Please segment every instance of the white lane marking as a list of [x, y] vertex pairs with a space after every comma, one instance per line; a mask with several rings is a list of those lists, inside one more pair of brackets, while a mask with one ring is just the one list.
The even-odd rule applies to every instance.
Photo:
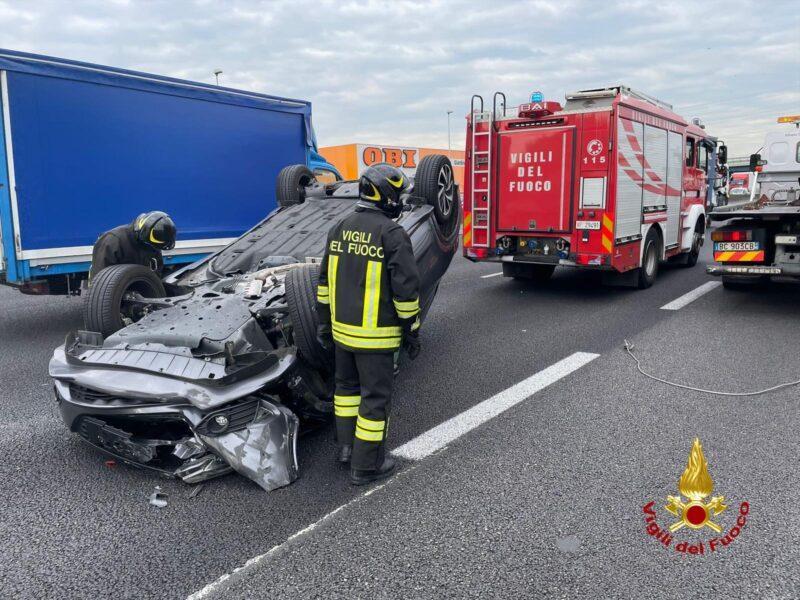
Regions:
[[394, 455], [411, 460], [420, 460], [439, 450], [470, 431], [523, 401], [539, 391], [565, 377], [598, 357], [598, 354], [581, 352], [577, 352], [488, 399], [457, 415], [404, 444], [393, 451]]
[[288, 543], [313, 531], [336, 514], [365, 498], [380, 490], [398, 477], [410, 473], [413, 468], [404, 470], [395, 477], [359, 495], [348, 502], [334, 509], [315, 522], [289, 536], [285, 541], [274, 546], [266, 552], [249, 559], [240, 567], [235, 568], [232, 572], [223, 575], [213, 582], [188, 596], [186, 600], [201, 600], [210, 596], [216, 592], [224, 582], [237, 573], [251, 569], [272, 555]]
[[501, 272], [497, 272], [485, 275], [482, 275], [481, 278], [489, 278], [499, 276], [503, 274], [502, 271]]
[[[425, 457], [480, 425], [597, 358], [599, 354], [577, 352], [456, 416], [396, 449], [392, 454], [413, 460], [418, 460]], [[188, 596], [187, 600], [202, 600], [211, 596], [234, 574], [251, 569], [271, 556], [286, 544], [314, 530], [335, 515], [383, 488], [397, 479], [412, 472], [417, 466], [412, 466], [386, 482], [373, 488], [331, 511], [315, 522], [293, 534], [283, 542], [274, 546], [266, 552], [247, 560], [245, 564]]]
[[678, 298], [661, 307], [662, 310], [678, 310], [682, 308], [721, 285], [721, 282], [717, 281], [710, 281], [700, 286]]

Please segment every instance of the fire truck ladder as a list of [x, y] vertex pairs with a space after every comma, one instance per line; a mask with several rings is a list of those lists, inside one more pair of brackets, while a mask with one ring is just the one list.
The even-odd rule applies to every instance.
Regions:
[[[484, 110], [483, 97], [474, 94], [471, 100], [471, 134], [472, 164], [470, 209], [471, 207], [471, 225], [473, 232], [472, 246], [486, 248], [490, 247], [489, 232], [491, 197], [490, 177], [492, 164], [492, 148], [493, 114]], [[485, 131], [479, 131], [479, 123], [488, 123]], [[474, 232], [486, 232], [479, 237]], [[480, 144], [485, 138], [486, 144]], [[476, 108], [476, 99], [479, 105]]]

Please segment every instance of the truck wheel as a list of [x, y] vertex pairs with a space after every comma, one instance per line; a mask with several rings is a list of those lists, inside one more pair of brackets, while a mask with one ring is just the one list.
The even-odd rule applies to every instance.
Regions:
[[128, 305], [125, 298], [128, 293], [135, 292], [146, 298], [162, 298], [166, 296], [164, 285], [158, 275], [146, 266], [133, 264], [118, 264], [103, 269], [94, 276], [89, 287], [84, 307], [84, 323], [87, 330], [101, 333], [103, 337], [107, 337], [143, 317], [144, 313], [140, 312], [137, 305]]
[[539, 283], [544, 283], [550, 279], [555, 269], [555, 265], [522, 264], [516, 263], [507, 263], [503, 262], [503, 273], [504, 277], [511, 277], [516, 280], [529, 281], [533, 281]]
[[659, 266], [660, 246], [660, 238], [657, 232], [651, 228], [646, 236], [644, 249], [642, 257], [642, 265], [638, 270], [638, 280], [637, 284], [639, 289], [645, 289], [651, 287], [657, 276]]
[[315, 177], [312, 171], [306, 165], [298, 164], [285, 167], [279, 172], [276, 182], [276, 196], [277, 202], [280, 207], [286, 207], [302, 203], [305, 199], [305, 189], [315, 181]]
[[459, 203], [457, 188], [454, 181], [452, 164], [448, 157], [440, 154], [434, 154], [423, 157], [416, 170], [414, 181], [414, 194], [425, 199], [426, 203], [433, 207], [436, 220], [445, 235], [450, 235], [458, 225]]
[[702, 245], [705, 233], [705, 229], [702, 221], [698, 219], [693, 236], [693, 240], [691, 248], [686, 256], [684, 266], [690, 268], [696, 265], [699, 259], [700, 249]]
[[311, 366], [328, 372], [332, 370], [333, 362], [333, 353], [325, 350], [319, 345], [316, 338], [319, 321], [316, 309], [316, 296], [319, 274], [319, 265], [304, 265], [288, 271], [285, 281], [286, 299], [289, 312], [293, 324], [294, 340], [300, 354]]

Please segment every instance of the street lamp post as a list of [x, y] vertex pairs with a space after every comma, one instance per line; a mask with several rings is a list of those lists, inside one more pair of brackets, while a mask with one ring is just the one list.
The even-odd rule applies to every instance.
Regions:
[[216, 85], [219, 86], [219, 75], [220, 75], [224, 72], [220, 69], [215, 69], [213, 72], [215, 76], [216, 80]]
[[447, 110], [447, 114], [448, 136], [448, 157], [452, 162], [451, 139], [451, 134], [450, 117], [453, 112], [452, 110]]

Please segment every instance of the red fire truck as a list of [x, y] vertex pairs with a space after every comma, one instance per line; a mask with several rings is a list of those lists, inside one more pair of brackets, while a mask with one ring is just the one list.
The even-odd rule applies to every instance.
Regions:
[[[692, 266], [696, 263], [705, 230], [705, 203], [710, 177], [716, 172], [717, 140], [708, 134], [697, 119], [690, 123], [672, 111], [672, 106], [622, 85], [567, 94], [565, 106], [534, 93], [530, 102], [508, 111], [504, 93], [495, 93], [491, 112], [484, 110], [482, 97], [474, 95], [468, 119], [463, 228], [463, 253], [469, 260], [502, 262], [504, 276], [545, 281], [558, 265], [603, 270], [611, 282], [650, 287], [657, 276], [659, 261], [670, 259]], [[724, 163], [727, 149], [719, 147], [719, 160]]]

